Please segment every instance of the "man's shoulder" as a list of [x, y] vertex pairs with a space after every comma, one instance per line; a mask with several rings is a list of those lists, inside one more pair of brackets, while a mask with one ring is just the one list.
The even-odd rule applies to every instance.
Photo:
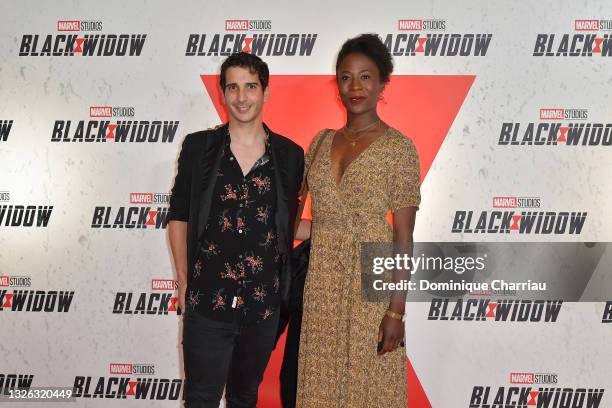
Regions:
[[208, 140], [220, 140], [219, 136], [222, 134], [226, 125], [224, 125], [216, 128], [197, 131], [187, 134], [184, 142], [187, 146], [195, 148], [199, 146], [203, 146]]
[[303, 156], [304, 152], [303, 148], [288, 137], [281, 135], [277, 133], [271, 132], [271, 136], [276, 144], [280, 147], [286, 148], [290, 151], [296, 154], [300, 154]]

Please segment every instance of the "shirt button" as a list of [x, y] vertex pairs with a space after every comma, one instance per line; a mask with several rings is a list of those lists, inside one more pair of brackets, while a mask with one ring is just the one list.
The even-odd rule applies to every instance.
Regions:
[[229, 160], [232, 161], [235, 159], [232, 157], [231, 156]]
[[242, 209], [243, 205], [242, 203], [238, 205], [240, 206], [238, 207], [241, 207]]
[[240, 229], [239, 228], [238, 233], [242, 233], [243, 231], [244, 230]]

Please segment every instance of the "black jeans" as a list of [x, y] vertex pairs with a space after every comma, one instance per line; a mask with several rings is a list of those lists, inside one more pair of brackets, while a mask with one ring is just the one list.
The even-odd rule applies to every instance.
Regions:
[[212, 320], [192, 311], [185, 314], [183, 325], [183, 344], [185, 379], [185, 388], [184, 392], [185, 408], [218, 408], [226, 385], [226, 408], [254, 408], [257, 402], [258, 390], [260, 384], [275, 342], [279, 316], [278, 310], [267, 319], [248, 326], [241, 326], [237, 323], [229, 323]]

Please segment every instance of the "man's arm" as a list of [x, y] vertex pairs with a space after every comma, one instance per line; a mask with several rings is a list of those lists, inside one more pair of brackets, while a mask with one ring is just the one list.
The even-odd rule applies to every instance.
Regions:
[[171, 220], [168, 225], [170, 246], [176, 270], [178, 282], [178, 303], [182, 314], [185, 309], [185, 297], [187, 285], [187, 271], [188, 267], [187, 246], [187, 239], [188, 223], [183, 221]]
[[187, 286], [188, 274], [188, 245], [187, 240], [190, 203], [191, 181], [191, 153], [192, 148], [190, 142], [192, 138], [189, 134], [185, 139], [182, 146], [178, 161], [178, 169], [171, 195], [169, 217], [168, 231], [171, 250], [176, 270], [179, 287], [178, 290], [178, 301], [181, 314], [185, 309], [185, 295]]

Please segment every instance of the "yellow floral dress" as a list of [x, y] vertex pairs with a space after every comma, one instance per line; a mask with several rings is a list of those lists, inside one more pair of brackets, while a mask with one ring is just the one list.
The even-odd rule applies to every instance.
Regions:
[[[304, 310], [300, 340], [297, 408], [365, 407], [372, 408], [407, 407], [405, 349], [400, 347], [395, 351], [379, 357], [376, 352], [378, 327], [389, 303], [361, 301], [359, 250], [361, 242], [392, 242], [392, 229], [386, 219], [387, 211], [420, 204], [420, 176], [418, 156], [412, 141], [393, 128], [389, 129], [365, 149], [346, 169], [339, 184], [336, 184], [331, 168], [330, 153], [334, 130], [323, 130], [317, 134], [306, 157], [306, 168], [310, 167], [308, 183], [312, 199], [313, 223], [311, 237], [312, 245], [304, 296]], [[312, 146], [321, 145], [314, 160]]]

